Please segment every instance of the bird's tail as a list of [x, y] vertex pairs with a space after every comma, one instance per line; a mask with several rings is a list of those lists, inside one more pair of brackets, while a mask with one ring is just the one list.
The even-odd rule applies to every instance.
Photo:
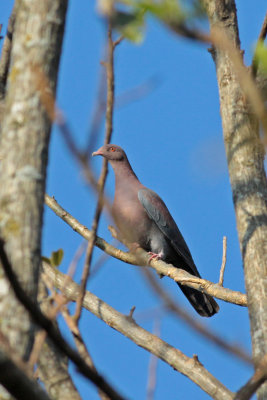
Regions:
[[180, 288], [191, 304], [198, 313], [202, 316], [206, 317], [210, 317], [219, 311], [219, 307], [215, 300], [212, 297], [194, 289], [183, 285], [178, 284]]

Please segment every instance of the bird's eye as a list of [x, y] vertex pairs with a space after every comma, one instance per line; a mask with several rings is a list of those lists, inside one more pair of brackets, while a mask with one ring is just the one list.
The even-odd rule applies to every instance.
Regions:
[[110, 151], [114, 152], [116, 150], [115, 147], [110, 147]]

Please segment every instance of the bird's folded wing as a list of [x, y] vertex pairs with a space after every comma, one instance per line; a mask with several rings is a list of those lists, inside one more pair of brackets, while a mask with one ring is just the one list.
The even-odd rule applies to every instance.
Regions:
[[155, 222], [159, 229], [163, 234], [170, 242], [172, 246], [178, 254], [179, 256], [183, 258], [187, 265], [194, 275], [199, 276], [199, 274], [192, 258], [191, 254], [185, 241], [180, 231], [170, 213], [167, 207], [160, 197], [153, 191], [147, 188], [143, 188], [138, 191], [138, 198], [141, 203], [146, 211], [149, 217]]

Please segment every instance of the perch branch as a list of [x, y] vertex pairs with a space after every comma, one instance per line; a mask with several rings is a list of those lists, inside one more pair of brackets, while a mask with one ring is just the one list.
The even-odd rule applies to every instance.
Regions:
[[[144, 250], [139, 249], [134, 253], [125, 252], [114, 247], [101, 238], [96, 235], [95, 245], [111, 256], [132, 265], [147, 266], [153, 268], [158, 273], [169, 277], [175, 281], [205, 293], [222, 300], [242, 306], [247, 306], [247, 299], [245, 294], [222, 287], [207, 280], [196, 277], [183, 270], [177, 268], [160, 260], [156, 261], [152, 259], [148, 266], [148, 255]], [[46, 204], [64, 221], [77, 232], [87, 240], [90, 240], [91, 236], [91, 231], [80, 223], [57, 203], [55, 199], [46, 194], [45, 199]]]

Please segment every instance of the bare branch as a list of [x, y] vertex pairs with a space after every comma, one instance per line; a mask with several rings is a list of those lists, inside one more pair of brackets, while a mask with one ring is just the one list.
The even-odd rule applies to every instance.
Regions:
[[225, 269], [226, 263], [227, 244], [227, 239], [225, 235], [223, 238], [223, 250], [222, 263], [220, 271], [219, 283], [218, 284], [219, 286], [223, 286], [224, 276]]
[[[67, 356], [66, 356], [48, 339], [45, 346], [42, 347], [39, 357], [37, 373], [39, 378], [44, 384], [47, 391], [52, 398], [56, 400], [62, 399], [67, 400], [81, 400], [80, 396], [73, 382], [68, 370], [69, 361]], [[39, 280], [38, 301], [43, 313], [48, 316], [51, 311], [51, 303], [52, 299], [48, 296], [48, 292], [45, 286], [43, 279]], [[56, 329], [58, 329], [56, 321], [54, 322]], [[43, 329], [40, 333], [44, 333]]]
[[[222, 300], [242, 306], [246, 306], [247, 302], [246, 295], [239, 292], [224, 288], [207, 280], [202, 279], [189, 274], [185, 271], [172, 266], [171, 264], [167, 264], [160, 260], [157, 261], [153, 260], [148, 264], [149, 255], [144, 250], [139, 249], [134, 253], [128, 253], [118, 249], [108, 243], [103, 239], [97, 236], [95, 240], [95, 245], [111, 256], [132, 265], [145, 266], [153, 268], [159, 274], [167, 276], [179, 283], [183, 284]], [[45, 199], [46, 204], [62, 219], [77, 232], [87, 240], [90, 240], [91, 236], [91, 231], [83, 225], [81, 224], [57, 203], [55, 199], [46, 194]]]
[[[73, 336], [76, 346], [77, 349], [80, 355], [89, 367], [91, 367], [96, 373], [97, 371], [92, 358], [83, 339], [79, 328], [75, 320], [70, 314], [66, 306], [62, 311], [62, 314]], [[98, 392], [101, 399], [105, 400], [109, 399], [108, 398], [104, 392], [102, 392], [98, 387]]]
[[[267, 112], [264, 104], [264, 100], [253, 79], [253, 78], [248, 70], [244, 65], [240, 51], [234, 46], [225, 33], [225, 30], [218, 24], [212, 26], [211, 35], [196, 29], [191, 29], [180, 23], [172, 20], [166, 20], [165, 22], [168, 27], [181, 36], [205, 43], [211, 43], [214, 47], [227, 53], [233, 65], [236, 77], [239, 82], [242, 89], [247, 96], [249, 100], [254, 113], [259, 119], [262, 124], [263, 129], [267, 137]], [[265, 21], [263, 27], [261, 34], [265, 36]], [[205, 0], [205, 3], [210, 3], [210, 0]]]
[[[213, 376], [198, 362], [193, 358], [188, 357], [183, 353], [144, 329], [137, 324], [134, 319], [117, 311], [93, 294], [87, 291], [84, 299], [83, 306], [110, 326], [130, 339], [139, 346], [147, 350], [193, 381], [212, 397], [214, 400], [228, 400], [233, 399], [234, 394], [223, 385]], [[79, 285], [72, 281], [66, 286], [64, 286], [65, 278], [64, 274], [57, 270], [55, 271], [48, 263], [43, 263], [44, 272], [52, 281], [56, 288], [60, 289], [69, 300], [76, 301], [79, 293]]]
[[210, 326], [206, 327], [205, 325], [187, 312], [181, 307], [178, 304], [162, 286], [158, 279], [155, 278], [151, 271], [144, 269], [144, 274], [150, 286], [154, 291], [162, 300], [165, 306], [170, 311], [180, 318], [189, 326], [205, 338], [209, 340], [223, 350], [239, 358], [243, 361], [247, 363], [252, 364], [253, 363], [251, 358], [242, 348], [235, 344], [228, 343], [222, 336], [212, 330]]
[[90, 380], [113, 400], [122, 400], [123, 398], [105, 381], [103, 377], [94, 371], [88, 366], [75, 350], [74, 351], [61, 335], [55, 328], [52, 321], [45, 316], [22, 288], [13, 271], [4, 249], [4, 243], [0, 238], [0, 258], [4, 270], [17, 298], [30, 314], [35, 323], [36, 323], [47, 332], [48, 336], [55, 346], [63, 352], [63, 354], [67, 355], [72, 362], [76, 365], [78, 369], [84, 376]]
[[[157, 370], [158, 359], [155, 355], [151, 354], [149, 364], [148, 371], [147, 392], [146, 400], [153, 400], [154, 398], [157, 380], [157, 374], [156, 376]], [[158, 337], [160, 336], [160, 321], [159, 316], [156, 316], [154, 323], [153, 334]]]
[[255, 373], [253, 375], [245, 385], [237, 392], [235, 397], [234, 400], [249, 400], [252, 396], [266, 380], [267, 378], [267, 356], [265, 355], [261, 361], [256, 369]]
[[14, 398], [22, 400], [50, 400], [50, 398], [36, 382], [28, 377], [23, 371], [23, 370], [16, 365], [16, 363], [7, 357], [5, 353], [0, 349], [0, 382], [5, 388]]
[[258, 41], [264, 41], [266, 37], [267, 33], [267, 13], [266, 13], [263, 23], [259, 36]]
[[[83, 298], [86, 290], [86, 286], [90, 271], [92, 257], [95, 241], [97, 231], [103, 206], [103, 195], [108, 169], [108, 162], [104, 157], [102, 169], [98, 184], [98, 200], [91, 230], [91, 238], [88, 243], [84, 268], [82, 277], [80, 295], [77, 301], [74, 318], [77, 325], [80, 318], [82, 309]], [[106, 63], [107, 83], [107, 96], [106, 119], [106, 130], [104, 143], [108, 144], [110, 141], [113, 129], [114, 92], [114, 53], [115, 45], [112, 39], [112, 31], [111, 24], [109, 24], [108, 31], [108, 58]]]

